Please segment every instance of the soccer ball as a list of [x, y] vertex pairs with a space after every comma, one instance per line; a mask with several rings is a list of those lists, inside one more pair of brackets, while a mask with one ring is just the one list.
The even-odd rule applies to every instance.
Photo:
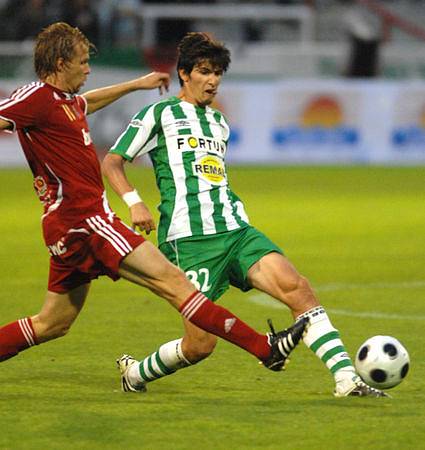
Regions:
[[407, 351], [401, 343], [394, 337], [378, 335], [370, 338], [361, 345], [357, 353], [355, 361], [356, 370], [365, 383], [373, 387], [380, 389], [389, 389], [399, 384], [406, 376], [408, 372], [410, 363], [410, 359]]

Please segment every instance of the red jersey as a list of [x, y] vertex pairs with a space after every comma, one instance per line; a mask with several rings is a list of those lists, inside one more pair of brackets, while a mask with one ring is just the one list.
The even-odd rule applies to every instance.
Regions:
[[99, 162], [90, 135], [86, 117], [87, 103], [83, 96], [69, 94], [43, 82], [34, 82], [16, 90], [9, 98], [0, 102], [0, 117], [12, 123], [13, 129], [17, 130], [20, 142], [34, 177], [34, 189], [44, 206], [43, 223], [43, 234], [47, 245], [55, 243], [72, 228], [77, 226], [87, 217], [106, 212], [111, 213], [105, 197]]

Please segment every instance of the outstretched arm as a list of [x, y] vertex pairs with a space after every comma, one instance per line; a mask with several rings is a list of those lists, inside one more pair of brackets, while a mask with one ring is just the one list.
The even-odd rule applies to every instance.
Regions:
[[170, 83], [170, 75], [162, 72], [153, 72], [145, 76], [125, 82], [110, 86], [96, 89], [89, 91], [83, 94], [88, 104], [88, 114], [92, 113], [104, 107], [117, 100], [128, 93], [138, 90], [145, 90], [159, 88], [160, 94], [162, 94], [164, 90], [167, 91]]
[[131, 221], [134, 228], [137, 226], [148, 234], [157, 228], [156, 227], [153, 217], [145, 204], [138, 196], [137, 192], [127, 179], [125, 172], [124, 165], [126, 161], [120, 155], [112, 153], [108, 153], [105, 157], [102, 163], [102, 172], [115, 192], [126, 202], [129, 207]]

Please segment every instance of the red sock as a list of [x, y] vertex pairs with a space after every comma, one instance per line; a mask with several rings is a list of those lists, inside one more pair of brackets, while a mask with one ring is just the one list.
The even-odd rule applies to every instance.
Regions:
[[31, 320], [29, 317], [11, 323], [0, 328], [0, 361], [3, 361], [15, 356], [21, 351], [26, 349], [33, 345], [37, 345], [37, 342]]
[[201, 292], [197, 291], [188, 298], [180, 308], [180, 312], [184, 317], [197, 326], [234, 344], [244, 349], [261, 360], [266, 359], [270, 354], [270, 348], [267, 337], [258, 333], [226, 309], [215, 304], [202, 294]]

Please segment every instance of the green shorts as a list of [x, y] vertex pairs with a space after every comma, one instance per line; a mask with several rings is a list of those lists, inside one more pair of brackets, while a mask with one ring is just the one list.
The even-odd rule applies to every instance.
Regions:
[[247, 276], [249, 268], [266, 254], [273, 252], [283, 253], [281, 249], [255, 228], [249, 226], [233, 231], [213, 235], [184, 238], [160, 244], [160, 249], [165, 256], [184, 271], [191, 282], [210, 299], [216, 301], [231, 285], [237, 287], [243, 291], [247, 291], [252, 288], [248, 283]]

